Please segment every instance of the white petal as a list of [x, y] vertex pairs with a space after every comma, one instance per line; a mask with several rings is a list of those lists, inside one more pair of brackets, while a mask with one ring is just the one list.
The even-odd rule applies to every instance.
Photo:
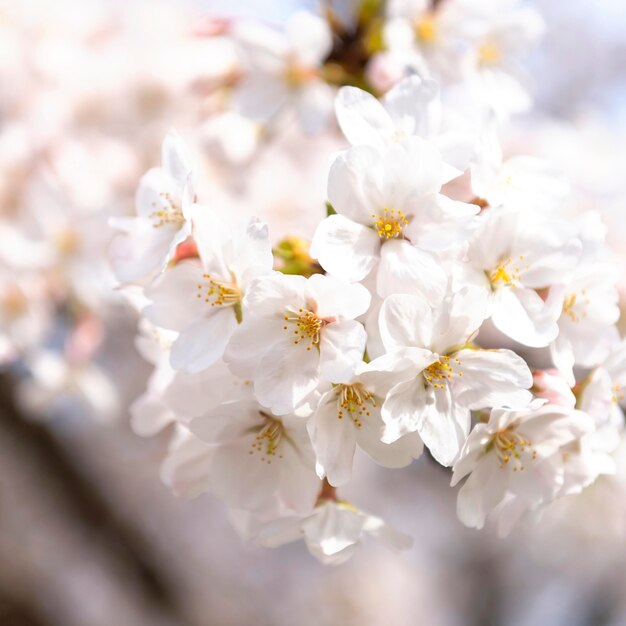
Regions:
[[335, 109], [338, 122], [347, 140], [353, 145], [369, 145], [380, 149], [384, 147], [386, 139], [390, 138], [393, 131], [393, 124], [389, 115], [377, 99], [367, 92], [352, 86], [340, 88], [335, 101]]
[[296, 346], [286, 342], [278, 345], [261, 359], [254, 376], [254, 389], [260, 403], [270, 408], [277, 414], [283, 414], [291, 412], [315, 389], [319, 380], [319, 366], [320, 356], [315, 349], [307, 350], [304, 344]]
[[367, 338], [366, 331], [361, 323], [351, 320], [345, 320], [330, 324], [323, 329], [320, 344], [319, 364], [322, 375], [332, 382], [336, 383], [349, 381], [357, 364], [362, 361]]
[[309, 278], [307, 285], [307, 294], [315, 300], [316, 314], [323, 319], [337, 318], [353, 319], [365, 313], [370, 305], [371, 297], [370, 292], [361, 284], [347, 284], [332, 277], [315, 274]]
[[249, 379], [253, 376], [262, 354], [269, 350], [273, 350], [276, 344], [285, 339], [285, 332], [281, 320], [267, 319], [252, 315], [245, 318], [243, 323], [235, 330], [224, 352], [224, 359], [233, 373], [241, 377]]
[[187, 147], [179, 134], [175, 131], [170, 131], [163, 142], [162, 149], [162, 167], [177, 184], [181, 190], [190, 182], [190, 177], [194, 169], [192, 160]]
[[422, 297], [404, 294], [389, 295], [382, 305], [379, 316], [379, 324], [382, 341], [388, 351], [398, 348], [408, 347], [428, 348], [432, 342], [433, 318], [431, 309]]
[[442, 389], [427, 389], [428, 399], [426, 410], [421, 414], [417, 425], [417, 429], [423, 442], [429, 449], [434, 458], [444, 466], [450, 466], [457, 457], [469, 431], [470, 419], [470, 411], [455, 404], [448, 388]]
[[374, 266], [379, 256], [380, 239], [373, 229], [353, 221], [341, 215], [337, 214], [328, 217], [320, 222], [315, 232], [310, 249], [311, 256], [319, 261], [322, 267], [330, 274], [349, 282], [356, 282], [364, 279]]
[[447, 277], [438, 259], [431, 253], [418, 249], [406, 241], [395, 240], [384, 243], [381, 249], [381, 258], [377, 274], [377, 291], [380, 296], [384, 297], [392, 294], [405, 293], [417, 294], [424, 298], [431, 306], [437, 306], [442, 300], [445, 294], [447, 282]]
[[375, 149], [368, 146], [356, 146], [339, 154], [332, 164], [329, 172], [327, 192], [328, 199], [337, 212], [356, 222], [368, 225], [372, 223], [372, 214], [381, 207], [377, 206], [379, 193], [375, 182], [371, 180], [372, 175], [376, 174], [380, 168], [381, 154]]
[[285, 32], [293, 48], [299, 62], [308, 65], [316, 65], [322, 62], [331, 50], [332, 44], [332, 36], [327, 21], [307, 11], [297, 11], [288, 20], [285, 27]]
[[338, 415], [338, 393], [333, 389], [323, 397], [317, 410], [308, 423], [311, 440], [317, 459], [318, 473], [320, 477], [326, 476], [331, 485], [338, 486], [343, 485], [350, 480], [352, 472], [352, 465], [356, 444], [356, 427], [346, 410], [340, 419]]
[[556, 316], [546, 307], [544, 302], [535, 291], [528, 289], [511, 289], [505, 288], [496, 293], [492, 315], [492, 320], [495, 326], [502, 332], [518, 342], [531, 347], [541, 347], [546, 346], [558, 335], [558, 326], [556, 322]]
[[202, 285], [207, 282], [202, 276], [203, 271], [200, 262], [194, 259], [179, 262], [172, 268], [167, 270], [160, 276], [146, 289], [145, 296], [153, 302], [142, 311], [146, 318], [154, 324], [163, 328], [180, 331], [192, 322], [207, 315], [211, 314], [213, 307], [202, 298], [197, 297], [199, 292], [198, 285]]
[[387, 443], [392, 443], [408, 433], [412, 433], [417, 431], [422, 415], [427, 409], [427, 404], [429, 400], [424, 387], [424, 381], [420, 375], [410, 380], [396, 385], [389, 393], [383, 405], [381, 414], [385, 424], [382, 440]]
[[298, 94], [296, 104], [298, 119], [300, 126], [304, 132], [311, 134], [318, 134], [327, 129], [332, 119], [334, 90], [329, 86], [321, 81], [315, 81], [302, 88]]
[[208, 317], [200, 319], [183, 329], [172, 346], [170, 357], [170, 363], [174, 369], [182, 369], [191, 374], [200, 372], [206, 369], [217, 361], [223, 356], [225, 348], [238, 325], [233, 307], [226, 307], [216, 311]]
[[[473, 410], [495, 406], [524, 407], [533, 398], [528, 390], [532, 385], [532, 375], [525, 361], [511, 350], [462, 350], [451, 355], [461, 361], [458, 366], [450, 361], [455, 371], [451, 384], [455, 400], [463, 406]], [[462, 371], [462, 376], [457, 375]]]
[[461, 522], [469, 527], [479, 529], [483, 527], [487, 516], [494, 507], [501, 501], [505, 494], [507, 473], [501, 470], [494, 454], [487, 456], [476, 468], [459, 491], [457, 498], [457, 514]]

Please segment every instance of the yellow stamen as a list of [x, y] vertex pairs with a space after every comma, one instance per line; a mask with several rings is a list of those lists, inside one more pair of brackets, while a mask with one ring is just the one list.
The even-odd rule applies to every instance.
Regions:
[[424, 370], [423, 375], [426, 381], [436, 389], [444, 389], [449, 381], [455, 376], [463, 377], [463, 373], [460, 367], [462, 362], [457, 357], [441, 356], [438, 361], [430, 365]]
[[153, 220], [153, 227], [158, 228], [167, 225], [172, 225], [178, 228], [182, 227], [185, 221], [182, 211], [179, 205], [173, 200], [168, 192], [161, 192], [159, 195], [163, 203], [159, 207], [156, 201], [151, 204], [155, 210], [148, 216]]
[[497, 64], [500, 60], [502, 55], [498, 47], [491, 43], [485, 43], [480, 45], [478, 49], [478, 58], [480, 63], [484, 65], [493, 65]]
[[206, 283], [197, 285], [198, 291], [196, 295], [197, 298], [203, 298], [206, 303], [210, 303], [212, 307], [217, 306], [234, 306], [240, 303], [242, 299], [242, 293], [236, 283], [234, 277], [232, 277], [232, 282], [229, 283], [214, 279], [210, 274], [204, 273], [202, 277], [208, 281]]
[[532, 442], [522, 437], [512, 429], [512, 426], [505, 429], [497, 432], [492, 439], [491, 444], [495, 449], [497, 457], [500, 462], [500, 468], [502, 469], [510, 463], [513, 471], [523, 471], [525, 468], [521, 455], [525, 454], [525, 459], [536, 460], [536, 452], [532, 447]]
[[408, 220], [401, 210], [390, 209], [385, 207], [377, 214], [371, 214], [374, 220], [374, 227], [381, 239], [385, 239], [396, 238], [402, 236], [404, 227], [408, 225]]
[[420, 42], [426, 44], [431, 44], [436, 40], [438, 36], [436, 20], [432, 14], [424, 14], [415, 24], [415, 35]]
[[346, 414], [345, 411], [357, 428], [362, 428], [362, 418], [369, 417], [371, 413], [370, 409], [378, 407], [375, 396], [369, 392], [359, 382], [351, 385], [341, 385], [338, 400], [338, 419], [343, 419]]
[[283, 455], [278, 453], [280, 443], [283, 439], [284, 431], [284, 426], [280, 420], [271, 416], [261, 410], [260, 413], [264, 422], [252, 443], [248, 454], [252, 455], [259, 452], [261, 461], [270, 464], [274, 458], [282, 459]]
[[293, 344], [298, 345], [301, 343], [308, 343], [306, 349], [311, 350], [313, 346], [318, 346], [321, 336], [321, 331], [326, 322], [317, 316], [314, 312], [300, 308], [296, 311], [288, 311], [284, 316], [284, 321], [288, 323], [283, 326], [284, 330], [293, 332]]

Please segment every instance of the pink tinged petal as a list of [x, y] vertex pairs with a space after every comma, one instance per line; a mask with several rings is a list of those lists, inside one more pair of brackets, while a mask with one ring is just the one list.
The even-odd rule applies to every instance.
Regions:
[[428, 395], [424, 386], [424, 380], [420, 375], [410, 380], [398, 384], [389, 392], [382, 408], [381, 415], [385, 425], [382, 441], [386, 443], [393, 443], [406, 434], [416, 432], [423, 416], [426, 412], [428, 404], [432, 399]]
[[501, 468], [495, 454], [488, 454], [476, 467], [458, 493], [457, 500], [457, 514], [461, 522], [468, 527], [479, 529], [483, 528], [487, 516], [505, 496], [507, 483], [507, 472]]
[[321, 399], [319, 407], [308, 423], [309, 432], [317, 460], [317, 473], [320, 478], [326, 476], [331, 485], [338, 486], [345, 484], [350, 480], [352, 472], [352, 465], [356, 445], [357, 427], [353, 422], [348, 411], [344, 410], [342, 417], [339, 417], [338, 394], [337, 390], [331, 390]]
[[201, 265], [196, 259], [179, 262], [172, 268], [167, 270], [152, 283], [146, 290], [145, 295], [152, 303], [144, 309], [143, 313], [146, 318], [154, 324], [163, 328], [180, 331], [193, 322], [213, 313], [215, 308], [202, 297], [198, 297], [199, 292], [204, 297], [207, 289], [198, 289], [199, 286], [208, 287], [208, 282], [203, 276], [203, 270]]
[[389, 295], [382, 305], [379, 316], [379, 326], [382, 340], [386, 350], [390, 351], [399, 348], [407, 347], [428, 348], [432, 342], [433, 320], [432, 310], [421, 297], [405, 294]]
[[226, 346], [237, 327], [237, 321], [233, 307], [226, 307], [218, 310], [208, 317], [200, 319], [183, 329], [171, 347], [170, 362], [173, 368], [183, 370], [192, 374], [201, 372], [216, 362], [223, 356]]
[[450, 466], [457, 457], [462, 446], [469, 432], [470, 422], [470, 411], [457, 405], [451, 396], [449, 388], [439, 389], [433, 389], [429, 387], [426, 391], [427, 397], [426, 410], [422, 412], [417, 423], [417, 431], [435, 459], [444, 466]]
[[282, 415], [293, 411], [315, 388], [319, 382], [320, 368], [320, 356], [315, 349], [307, 350], [304, 344], [295, 346], [286, 342], [263, 356], [254, 374], [254, 389], [260, 403], [272, 409], [274, 413]]
[[540, 347], [547, 346], [558, 334], [558, 327], [554, 313], [548, 310], [540, 296], [535, 291], [528, 289], [517, 289], [503, 288], [497, 292], [493, 307], [492, 318], [493, 323], [501, 332], [524, 345], [532, 347]]
[[428, 304], [435, 306], [439, 305], [445, 295], [447, 283], [447, 276], [438, 258], [431, 253], [418, 249], [405, 240], [391, 240], [384, 243], [381, 249], [381, 258], [377, 274], [377, 292], [382, 297], [397, 293], [416, 294], [425, 299]]
[[[523, 407], [528, 405], [533, 396], [528, 390], [532, 385], [532, 375], [525, 361], [511, 350], [502, 350], [463, 350], [453, 353], [451, 363], [454, 370], [451, 381], [454, 398], [460, 405], [473, 410], [495, 406]], [[457, 358], [461, 363], [455, 364]]]
[[356, 365], [362, 361], [367, 339], [365, 328], [358, 322], [351, 320], [345, 320], [327, 325], [322, 330], [319, 348], [319, 364], [322, 375], [327, 379], [335, 383], [348, 382], [352, 377]]
[[353, 221], [341, 215], [332, 215], [321, 221], [317, 228], [312, 241], [310, 251], [311, 256], [319, 261], [323, 268], [330, 274], [349, 282], [356, 282], [364, 279], [372, 269], [378, 259], [380, 250], [380, 239], [374, 230], [366, 226]]
[[361, 284], [347, 284], [332, 277], [315, 274], [309, 278], [307, 285], [307, 301], [312, 298], [315, 302], [315, 314], [322, 319], [342, 318], [353, 319], [365, 313], [370, 305], [371, 297], [370, 292]]
[[394, 129], [391, 118], [377, 99], [369, 93], [355, 87], [348, 86], [340, 89], [335, 100], [335, 110], [339, 125], [347, 140], [353, 145], [370, 145], [380, 150], [384, 147], [386, 139], [390, 138]]

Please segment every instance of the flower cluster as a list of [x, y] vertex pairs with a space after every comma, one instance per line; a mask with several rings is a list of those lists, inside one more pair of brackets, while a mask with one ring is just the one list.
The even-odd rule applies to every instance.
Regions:
[[143, 176], [136, 197], [137, 216], [115, 220], [119, 233], [111, 253], [117, 277], [132, 293], [143, 318], [138, 346], [155, 367], [146, 392], [131, 407], [135, 431], [148, 436], [171, 424], [175, 434], [162, 468], [162, 479], [179, 495], [217, 494], [228, 505], [243, 536], [270, 547], [303, 537], [311, 552], [325, 562], [342, 562], [366, 533], [402, 550], [411, 544], [406, 537], [342, 499], [338, 491], [350, 481], [357, 447], [382, 467], [403, 468], [425, 453], [452, 472], [452, 485], [466, 479], [458, 492], [458, 517], [467, 526], [479, 528], [490, 522], [504, 535], [520, 520], [535, 520], [555, 499], [582, 491], [600, 475], [615, 472], [613, 456], [622, 438], [626, 347], [615, 326], [619, 317], [616, 265], [605, 244], [606, 229], [595, 211], [579, 212], [570, 200], [568, 185], [543, 162], [528, 156], [505, 158], [498, 139], [509, 114], [528, 104], [516, 74], [516, 54], [542, 30], [536, 15], [512, 2], [450, 0], [439, 4], [405, 0], [389, 2], [380, 28], [387, 45], [360, 68], [366, 77], [384, 74], [393, 84], [380, 99], [356, 86], [335, 87], [349, 71], [324, 19], [300, 13], [289, 21], [284, 33], [242, 22], [232, 32], [243, 53], [243, 72], [232, 89], [234, 112], [270, 132], [291, 115], [309, 133], [328, 123], [334, 97], [335, 118], [347, 142], [334, 156], [327, 176], [327, 213], [312, 229], [309, 242], [275, 237], [268, 214], [232, 210], [200, 193], [200, 172], [182, 138], [172, 131], [163, 142], [161, 165]]

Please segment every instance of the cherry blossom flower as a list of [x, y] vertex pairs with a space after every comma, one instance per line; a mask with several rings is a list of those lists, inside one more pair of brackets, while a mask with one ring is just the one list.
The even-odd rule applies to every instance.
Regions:
[[447, 298], [439, 308], [432, 309], [418, 297], [406, 295], [388, 296], [380, 311], [380, 327], [382, 339], [388, 352], [387, 359], [396, 361], [398, 372], [396, 385], [390, 389], [382, 408], [382, 417], [386, 426], [382, 441], [392, 442], [408, 433], [417, 432], [434, 457], [443, 465], [452, 464], [468, 434], [470, 425], [470, 410], [496, 406], [526, 406], [532, 397], [527, 390], [532, 384], [532, 375], [523, 359], [510, 350], [483, 350], [466, 347], [482, 320], [481, 303], [473, 292], [462, 292]]
[[244, 299], [244, 308], [249, 312], [243, 324], [237, 329], [226, 350], [225, 359], [236, 375], [253, 380], [255, 393], [261, 403], [279, 414], [292, 412], [317, 386], [321, 377], [338, 382], [347, 381], [352, 374], [353, 363], [361, 361], [367, 337], [364, 327], [354, 319], [366, 311], [370, 302], [369, 292], [359, 284], [350, 285], [326, 276], [314, 275], [308, 279], [301, 276], [287, 276], [276, 273], [254, 281]]
[[493, 409], [488, 423], [478, 423], [469, 435], [453, 467], [452, 486], [470, 475], [458, 493], [457, 512], [461, 521], [469, 527], [482, 528], [488, 515], [508, 498], [519, 498], [514, 507], [519, 514], [539, 505], [548, 503], [554, 499], [564, 484], [564, 462], [560, 451], [563, 447], [576, 441], [583, 435], [593, 429], [592, 419], [584, 413], [561, 406], [548, 404], [520, 410]]
[[409, 549], [412, 545], [412, 539], [387, 525], [381, 518], [366, 513], [343, 501], [323, 500], [315, 508], [312, 514], [300, 517], [281, 518], [266, 524], [257, 531], [256, 542], [262, 546], [275, 547], [303, 538], [310, 553], [324, 564], [339, 565], [351, 557], [365, 536], [371, 536], [390, 548], [398, 551]]
[[546, 346], [558, 336], [557, 322], [563, 307], [563, 293], [554, 289], [543, 299], [538, 290], [569, 283], [581, 250], [581, 242], [567, 234], [567, 229], [558, 223], [536, 216], [531, 216], [503, 209], [494, 209], [482, 218], [482, 222], [469, 244], [468, 257], [469, 263], [460, 269], [467, 272], [467, 282], [483, 290], [483, 298], [489, 302], [489, 313], [494, 324], [501, 332], [522, 344], [533, 347]]
[[333, 90], [320, 78], [321, 65], [330, 52], [332, 45], [332, 36], [326, 21], [306, 11], [299, 11], [288, 18], [284, 34], [259, 24], [243, 23], [237, 26], [234, 33], [236, 40], [242, 48], [243, 62], [246, 74], [235, 90], [235, 107], [244, 115], [261, 122], [270, 122], [287, 106], [292, 107], [302, 128], [311, 133], [319, 132], [327, 126], [332, 113]]
[[146, 290], [146, 296], [152, 303], [143, 311], [146, 318], [158, 326], [180, 332], [171, 349], [171, 367], [193, 373], [201, 372], [221, 358], [228, 341], [243, 318], [243, 299], [250, 284], [257, 276], [271, 271], [272, 257], [267, 226], [254, 219], [238, 223], [231, 223], [228, 216], [199, 205], [194, 205], [190, 212], [200, 258], [183, 260], [161, 274]]
[[111, 258], [116, 276], [122, 283], [130, 283], [142, 280], [162, 270], [171, 258], [177, 246], [191, 234], [191, 225], [187, 211], [194, 200], [193, 165], [184, 142], [176, 132], [170, 132], [164, 140], [162, 148], [162, 165], [147, 172], [141, 180], [136, 195], [137, 216], [132, 218], [115, 218], [111, 220], [112, 225], [123, 233], [116, 238], [111, 254]]
[[417, 137], [409, 137], [393, 144], [382, 152], [368, 146], [353, 147], [340, 155], [331, 166], [328, 185], [328, 199], [337, 213], [328, 217], [320, 223], [313, 238], [310, 252], [328, 273], [351, 282], [362, 280], [377, 266], [377, 294], [384, 296], [393, 293], [418, 293], [434, 305], [439, 304], [445, 293], [447, 278], [436, 252], [464, 241], [474, 225], [473, 216], [479, 211], [477, 206], [453, 201], [439, 193], [443, 179], [443, 164], [440, 154], [432, 144]]
[[558, 321], [559, 333], [550, 346], [551, 355], [554, 363], [564, 374], [572, 387], [575, 382], [573, 366], [591, 367], [599, 364], [608, 354], [619, 335], [615, 325], [620, 315], [618, 304], [617, 275], [613, 265], [607, 260], [599, 260], [583, 256], [575, 269], [568, 285], [558, 287], [562, 294], [563, 305], [561, 315]]
[[253, 510], [266, 506], [275, 499], [293, 512], [306, 513], [312, 509], [319, 491], [320, 482], [315, 473], [314, 456], [306, 430], [306, 422], [301, 416], [291, 415], [277, 416], [261, 405], [249, 394], [247, 398], [232, 402], [223, 403], [191, 421], [190, 430], [200, 439], [209, 445], [207, 464], [211, 491], [222, 498], [232, 507]]
[[354, 375], [347, 381], [334, 385], [322, 395], [315, 411], [308, 423], [309, 432], [317, 460], [317, 471], [320, 478], [326, 477], [331, 485], [338, 486], [348, 481], [351, 477], [353, 456], [357, 445], [379, 464], [388, 467], [404, 467], [423, 452], [423, 445], [417, 433], [409, 433], [393, 443], [382, 443], [381, 438], [384, 428], [381, 411], [386, 394], [397, 382], [395, 375], [399, 361], [382, 356], [368, 364], [363, 363], [356, 366]]
[[399, 82], [379, 101], [370, 94], [355, 87], [344, 87], [339, 90], [335, 103], [337, 119], [345, 136], [352, 145], [368, 145], [383, 151], [389, 144], [408, 136], [418, 136], [433, 142], [440, 151], [445, 165], [450, 171], [444, 178], [454, 178], [466, 170], [474, 150], [475, 132], [470, 121], [465, 119], [461, 113], [442, 103], [438, 85], [434, 81], [421, 79], [418, 75], [412, 75]]

